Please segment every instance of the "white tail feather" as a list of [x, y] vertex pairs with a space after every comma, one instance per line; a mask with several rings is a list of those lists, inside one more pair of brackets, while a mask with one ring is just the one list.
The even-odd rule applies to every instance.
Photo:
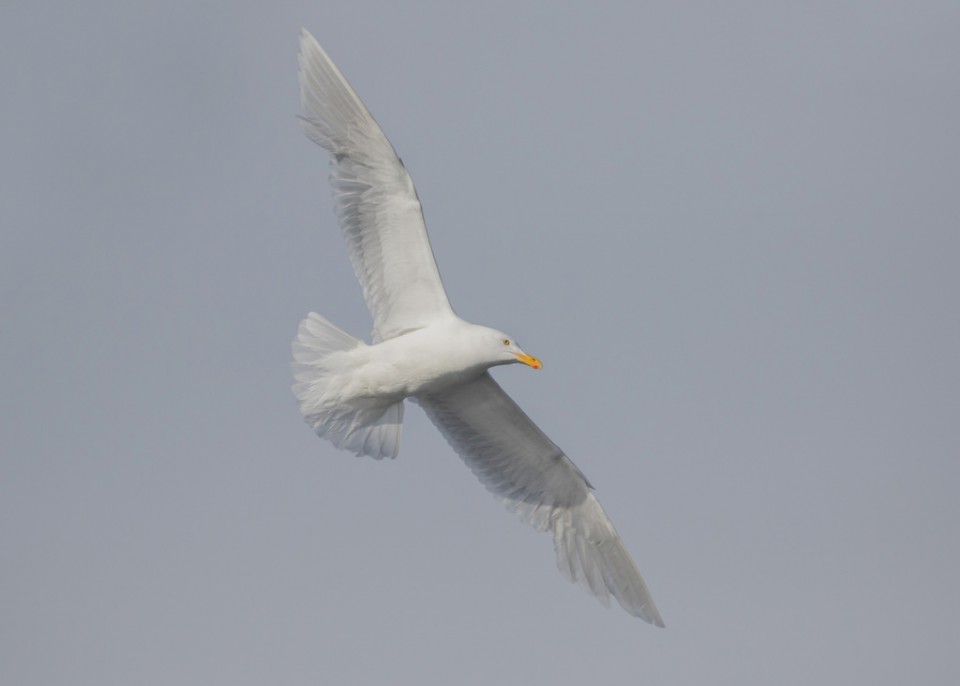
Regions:
[[362, 341], [346, 333], [316, 313], [311, 313], [301, 322], [297, 336], [293, 342], [293, 371], [296, 382], [293, 386], [293, 391], [299, 402], [301, 413], [318, 435], [331, 441], [336, 447], [379, 459], [386, 457], [394, 458], [398, 454], [403, 414], [403, 400], [385, 405], [353, 404], [346, 402], [341, 392], [349, 372], [349, 351], [366, 345]]

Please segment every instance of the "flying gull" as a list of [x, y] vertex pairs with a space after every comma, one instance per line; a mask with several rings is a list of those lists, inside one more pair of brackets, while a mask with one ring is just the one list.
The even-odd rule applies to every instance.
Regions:
[[294, 391], [303, 416], [317, 434], [342, 449], [379, 459], [398, 455], [405, 398], [418, 403], [482, 483], [527, 523], [553, 535], [558, 566], [563, 575], [585, 587], [607, 606], [612, 595], [627, 612], [659, 627], [664, 625], [644, 581], [584, 475], [499, 386], [487, 371], [494, 366], [520, 363], [539, 370], [542, 362], [522, 350], [508, 333], [463, 321], [451, 309], [434, 259], [414, 183], [379, 125], [313, 36], [305, 30], [301, 33], [299, 62], [303, 128], [308, 137], [331, 153], [331, 175], [335, 207], [353, 266], [374, 322], [373, 343], [368, 345], [312, 312], [303, 320], [293, 344]]

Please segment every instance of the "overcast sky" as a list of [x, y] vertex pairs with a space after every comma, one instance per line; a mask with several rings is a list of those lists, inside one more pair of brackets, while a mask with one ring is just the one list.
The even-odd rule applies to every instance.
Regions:
[[[59, 2], [8, 1], [0, 13], [0, 682], [13, 685], [368, 684], [948, 684], [960, 680], [960, 361], [960, 4], [953, 2], [516, 3], [176, 0]], [[550, 538], [522, 525], [480, 486], [417, 407], [408, 408], [400, 457], [391, 463], [355, 458], [314, 437], [290, 394], [289, 345], [301, 318], [314, 309], [357, 336], [372, 328], [331, 209], [326, 156], [298, 127], [297, 40], [301, 25], [314, 32], [383, 125], [417, 184], [441, 273], [459, 315], [509, 331], [545, 368], [500, 368], [494, 375], [588, 476], [650, 586], [668, 627], [662, 631], [596, 601], [557, 573]]]

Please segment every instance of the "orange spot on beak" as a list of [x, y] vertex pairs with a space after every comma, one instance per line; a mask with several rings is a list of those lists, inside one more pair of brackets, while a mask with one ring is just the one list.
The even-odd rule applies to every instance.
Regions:
[[542, 364], [539, 359], [526, 354], [516, 353], [515, 354], [519, 361], [530, 366], [535, 369], [542, 369]]

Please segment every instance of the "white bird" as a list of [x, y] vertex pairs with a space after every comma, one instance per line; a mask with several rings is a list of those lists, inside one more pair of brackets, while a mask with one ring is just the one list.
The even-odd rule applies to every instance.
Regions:
[[386, 136], [342, 74], [311, 35], [302, 30], [299, 58], [303, 129], [308, 137], [331, 153], [331, 176], [336, 210], [375, 328], [373, 344], [367, 345], [312, 312], [303, 320], [293, 344], [294, 391], [304, 418], [318, 434], [343, 449], [379, 459], [398, 455], [404, 400], [410, 398], [419, 404], [487, 489], [534, 527], [552, 532], [559, 569], [568, 579], [580, 583], [608, 607], [611, 594], [628, 613], [660, 627], [664, 625], [643, 579], [583, 474], [494, 381], [487, 370], [492, 366], [522, 363], [539, 370], [541, 362], [523, 351], [508, 334], [461, 320], [450, 307], [430, 246], [417, 193], [411, 179]]

